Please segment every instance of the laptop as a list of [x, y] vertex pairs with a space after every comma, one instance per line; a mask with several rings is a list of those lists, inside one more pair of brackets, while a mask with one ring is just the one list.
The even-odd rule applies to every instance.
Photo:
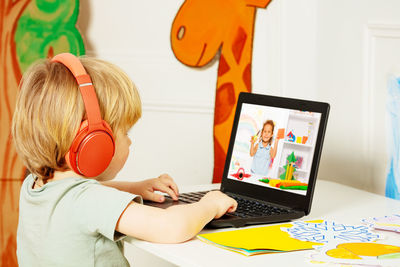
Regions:
[[[235, 212], [226, 214], [220, 218], [211, 221], [205, 226], [210, 228], [233, 227], [241, 227], [246, 225], [282, 222], [300, 218], [309, 214], [311, 206], [329, 112], [330, 107], [328, 103], [248, 93], [240, 93], [237, 104], [221, 185], [219, 190], [236, 199], [238, 206]], [[178, 201], [173, 201], [168, 195], [164, 203], [145, 201], [146, 205], [164, 208], [174, 205], [191, 203], [197, 201], [207, 192], [181, 193]]]

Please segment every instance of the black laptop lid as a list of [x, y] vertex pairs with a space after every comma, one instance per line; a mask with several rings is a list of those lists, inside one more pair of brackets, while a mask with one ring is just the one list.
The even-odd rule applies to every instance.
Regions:
[[329, 104], [320, 102], [246, 93], [240, 93], [238, 101], [224, 171], [221, 187], [222, 191], [235, 193], [290, 207], [294, 209], [304, 211], [306, 215], [310, 212], [312, 200], [329, 112]]

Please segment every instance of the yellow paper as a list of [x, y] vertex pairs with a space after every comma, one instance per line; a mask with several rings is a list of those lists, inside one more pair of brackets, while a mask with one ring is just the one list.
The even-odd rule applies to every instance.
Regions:
[[293, 224], [287, 223], [288, 224], [283, 224], [245, 229], [221, 232], [206, 234], [202, 234], [197, 237], [200, 237], [223, 246], [238, 248], [242, 248], [248, 250], [264, 249], [282, 251], [293, 251], [298, 250], [313, 249], [313, 246], [323, 244], [319, 243], [305, 241], [301, 241], [290, 237], [288, 233], [281, 230], [280, 228], [283, 227], [290, 228]]
[[338, 248], [336, 249], [332, 249], [326, 252], [327, 255], [334, 258], [351, 259], [362, 259], [362, 258], [352, 252], [347, 250], [348, 249], [342, 248]]
[[380, 226], [389, 226], [400, 227], [400, 224], [396, 224], [386, 223], [381, 223], [377, 222], [376, 224], [375, 222], [375, 225]]
[[353, 253], [357, 255], [364, 256], [378, 256], [387, 254], [398, 253], [400, 252], [400, 247], [396, 246], [383, 244], [375, 243], [342, 243], [344, 244], [340, 244], [336, 247], [339, 249], [344, 249]]

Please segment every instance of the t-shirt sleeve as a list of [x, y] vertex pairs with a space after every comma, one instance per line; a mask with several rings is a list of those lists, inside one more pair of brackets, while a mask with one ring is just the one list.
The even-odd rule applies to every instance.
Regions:
[[81, 229], [89, 234], [100, 234], [111, 240], [116, 241], [124, 236], [115, 231], [116, 225], [121, 215], [128, 205], [133, 201], [140, 203], [142, 203], [142, 199], [141, 196], [136, 195], [96, 183], [86, 183], [80, 187], [74, 195], [75, 199], [74, 214], [76, 215], [76, 219]]

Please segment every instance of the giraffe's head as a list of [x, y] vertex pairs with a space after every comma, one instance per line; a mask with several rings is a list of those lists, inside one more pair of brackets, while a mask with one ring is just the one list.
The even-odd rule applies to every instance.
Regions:
[[174, 20], [171, 31], [171, 43], [175, 56], [183, 63], [190, 66], [204, 66], [212, 60], [221, 46], [226, 40], [227, 36], [235, 34], [239, 26], [250, 23], [254, 25], [253, 16], [247, 16], [249, 11], [254, 11], [255, 7], [265, 8], [271, 0], [186, 0], [182, 5], [177, 14]]

